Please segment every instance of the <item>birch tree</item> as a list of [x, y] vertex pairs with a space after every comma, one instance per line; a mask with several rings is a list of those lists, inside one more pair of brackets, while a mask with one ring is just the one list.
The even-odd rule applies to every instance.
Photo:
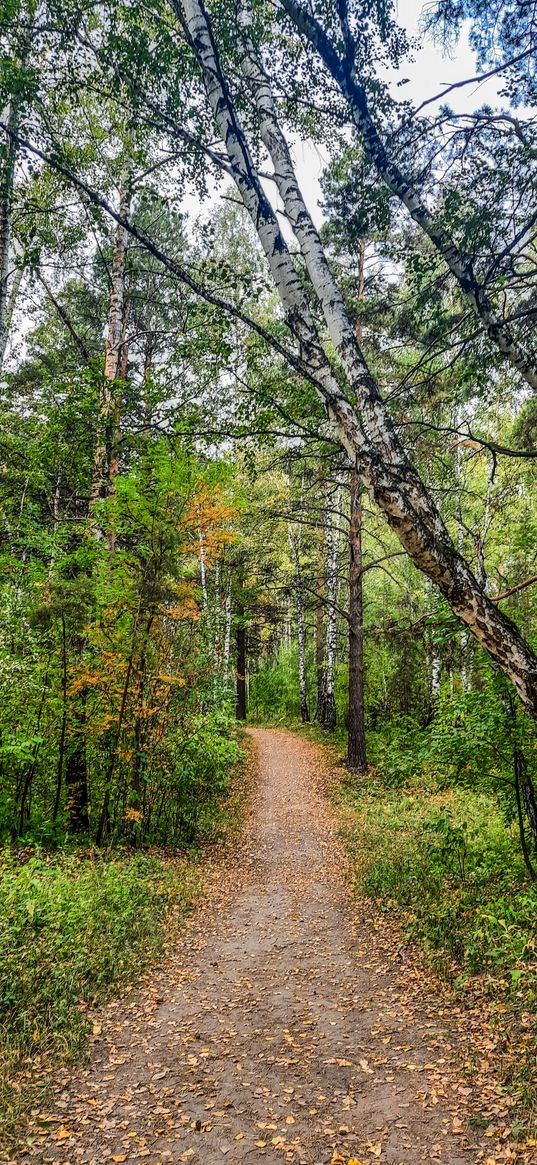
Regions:
[[[218, 135], [225, 144], [230, 172], [258, 233], [293, 336], [308, 376], [312, 378], [340, 441], [352, 464], [358, 462], [360, 477], [417, 567], [433, 580], [450, 603], [452, 609], [509, 676], [526, 706], [537, 714], [537, 659], [517, 628], [484, 593], [469, 566], [455, 548], [439, 512], [404, 451], [358, 343], [314, 225], [300, 193], [289, 150], [274, 111], [274, 104], [266, 73], [260, 76], [254, 87], [260, 134], [266, 139], [274, 166], [274, 178], [298, 243], [331, 338], [360, 409], [360, 416], [343, 390], [320, 339], [301, 278], [264, 189], [222, 66], [209, 15], [198, 0], [185, 0], [184, 21], [203, 79]], [[244, 59], [251, 60], [248, 39]]]
[[352, 471], [350, 482], [349, 567], [349, 668], [348, 691], [348, 734], [347, 761], [349, 768], [362, 773], [367, 772], [367, 757], [365, 723], [364, 662], [363, 576], [361, 483], [357, 471]]
[[306, 643], [304, 609], [304, 591], [303, 587], [301, 555], [302, 551], [302, 523], [299, 518], [296, 522], [288, 521], [288, 535], [294, 567], [294, 584], [297, 633], [299, 687], [300, 711], [302, 723], [308, 723], [310, 719], [307, 692], [306, 667]]

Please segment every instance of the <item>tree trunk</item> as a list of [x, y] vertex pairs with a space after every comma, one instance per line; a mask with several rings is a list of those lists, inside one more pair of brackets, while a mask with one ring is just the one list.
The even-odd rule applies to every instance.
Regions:
[[305, 623], [304, 618], [304, 602], [302, 578], [302, 570], [300, 558], [302, 538], [302, 523], [298, 521], [294, 530], [292, 522], [288, 523], [288, 534], [295, 567], [295, 598], [297, 629], [298, 661], [300, 707], [301, 723], [309, 723], [310, 719], [307, 696]]
[[[9, 325], [9, 296], [10, 250], [13, 196], [17, 153], [16, 138], [6, 134], [1, 150], [0, 163], [0, 369], [2, 368], [8, 339]], [[20, 99], [16, 95], [11, 100], [4, 119], [9, 130], [16, 134], [18, 127]]]
[[[118, 471], [117, 442], [121, 409], [121, 392], [120, 381], [125, 378], [126, 366], [125, 328], [126, 324], [126, 278], [127, 230], [118, 223], [115, 234], [112, 261], [108, 318], [105, 344], [103, 377], [100, 385], [99, 406], [99, 434], [95, 451], [90, 503], [90, 514], [94, 512], [96, 504], [112, 497], [114, 490], [114, 481]], [[127, 174], [120, 191], [119, 213], [123, 220], [129, 220], [131, 198], [130, 182]], [[98, 517], [93, 523], [94, 536], [100, 541], [105, 537], [109, 551], [114, 551], [116, 538], [112, 520], [105, 535]]]
[[237, 667], [236, 688], [236, 718], [240, 721], [247, 721], [247, 697], [246, 682], [247, 660], [247, 635], [245, 619], [245, 609], [243, 596], [244, 580], [242, 568], [239, 572], [237, 582], [236, 627]]
[[350, 551], [349, 594], [349, 635], [348, 744], [347, 759], [348, 767], [364, 774], [367, 770], [366, 736], [365, 731], [363, 592], [362, 549], [362, 519], [361, 486], [357, 472], [351, 474], [350, 529], [349, 543]]
[[321, 342], [301, 277], [281, 232], [277, 218], [264, 190], [221, 68], [209, 18], [200, 0], [184, 0], [189, 33], [203, 74], [208, 98], [221, 139], [225, 142], [233, 178], [255, 226], [286, 313], [287, 324], [295, 338], [306, 375], [314, 382], [341, 444], [354, 464], [359, 463], [361, 478], [415, 565], [435, 582], [453, 610], [512, 681], [525, 706], [537, 717], [537, 657], [516, 626], [483, 592], [467, 562], [458, 553], [437, 508], [405, 452], [356, 339], [339, 290], [333, 278], [317, 232], [299, 191], [288, 149], [272, 109], [272, 95], [263, 75], [259, 81], [249, 78], [257, 100], [260, 126], [270, 142], [275, 177], [333, 341], [359, 405], [360, 416], [344, 393]]
[[223, 672], [226, 682], [226, 687], [229, 679], [231, 644], [232, 612], [232, 572], [230, 567], [227, 585], [225, 607], [224, 643], [223, 652]]
[[324, 682], [325, 660], [325, 647], [326, 641], [324, 633], [325, 591], [325, 567], [326, 547], [325, 543], [326, 531], [326, 514], [328, 506], [328, 497], [325, 491], [325, 515], [319, 533], [317, 568], [317, 582], [316, 586], [317, 602], [315, 613], [315, 656], [316, 678], [316, 699], [315, 720], [318, 724], [323, 722], [324, 708]]
[[72, 746], [67, 756], [65, 769], [66, 797], [66, 809], [68, 814], [70, 830], [76, 834], [87, 832], [89, 828], [88, 798], [88, 778], [85, 739], [86, 728], [85, 719], [85, 711], [83, 706], [74, 708], [73, 717], [75, 725], [72, 740]]
[[[67, 641], [65, 617], [63, 611], [61, 615], [62, 637], [62, 649], [61, 653], [62, 661], [62, 712], [59, 747], [56, 774], [56, 788], [52, 819], [52, 823], [55, 825], [59, 811], [63, 779], [67, 722], [68, 717], [67, 708]], [[56, 496], [55, 498], [55, 510], [56, 508]]]
[[206, 559], [204, 535], [203, 530], [200, 529], [199, 535], [200, 555], [200, 576], [202, 595], [202, 606], [204, 611], [206, 611], [208, 607], [208, 593], [207, 580]]
[[327, 609], [326, 622], [326, 664], [324, 672], [322, 724], [329, 732], [335, 728], [337, 720], [334, 686], [334, 672], [336, 660], [337, 636], [337, 599], [339, 584], [338, 554], [341, 513], [341, 487], [338, 487], [335, 500], [335, 513], [327, 508], [326, 541], [326, 571], [327, 575], [326, 586]]

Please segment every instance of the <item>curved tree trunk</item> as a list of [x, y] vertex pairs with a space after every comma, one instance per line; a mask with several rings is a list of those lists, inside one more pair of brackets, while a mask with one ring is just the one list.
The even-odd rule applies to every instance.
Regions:
[[416, 566], [434, 581], [456, 614], [509, 677], [527, 708], [537, 717], [537, 658], [514, 623], [501, 612], [479, 585], [469, 565], [458, 552], [433, 501], [402, 448], [376, 384], [366, 364], [329, 268], [316, 230], [305, 207], [292, 167], [280, 153], [281, 132], [273, 136], [275, 169], [287, 214], [295, 231], [307, 269], [322, 308], [331, 337], [359, 405], [361, 420], [343, 391], [323, 347], [309, 305], [307, 293], [279, 227], [277, 217], [263, 189], [221, 67], [209, 19], [200, 0], [184, 0], [190, 38], [204, 78], [208, 98], [221, 139], [225, 142], [232, 175], [262, 244], [291, 329], [343, 448], [355, 465], [358, 459], [360, 477]]

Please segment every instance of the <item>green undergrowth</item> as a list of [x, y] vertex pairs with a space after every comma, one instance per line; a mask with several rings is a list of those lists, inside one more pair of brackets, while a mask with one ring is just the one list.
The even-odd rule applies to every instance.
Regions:
[[163, 947], [169, 922], [177, 924], [201, 889], [198, 861], [128, 853], [105, 857], [94, 852], [51, 856], [36, 853], [21, 864], [19, 855], [4, 851], [0, 860], [0, 1118], [7, 1132], [29, 1101], [28, 1083], [32, 1074], [37, 1085], [44, 1061], [75, 1058], [84, 1047], [87, 1029], [87, 1008], [112, 996], [133, 981], [157, 958]]
[[166, 943], [177, 933], [183, 918], [203, 889], [204, 853], [200, 846], [229, 848], [240, 828], [248, 785], [248, 749], [229, 771], [227, 787], [218, 797], [219, 812], [204, 821], [204, 831], [190, 851], [158, 850], [147, 852], [124, 849], [99, 851], [91, 847], [51, 853], [32, 846], [24, 850], [0, 849], [0, 1141], [6, 1143], [29, 1106], [43, 1101], [52, 1064], [73, 1060], [83, 1052], [89, 1026], [89, 1009], [118, 994], [156, 963]]
[[343, 831], [353, 863], [357, 892], [376, 900], [383, 908], [398, 911], [409, 937], [418, 940], [433, 957], [437, 968], [463, 986], [470, 976], [480, 975], [493, 989], [518, 994], [526, 1006], [533, 1006], [537, 995], [537, 890], [529, 882], [517, 845], [515, 828], [506, 824], [493, 795], [465, 790], [411, 787], [392, 789], [376, 779], [342, 781], [335, 795], [342, 813]]

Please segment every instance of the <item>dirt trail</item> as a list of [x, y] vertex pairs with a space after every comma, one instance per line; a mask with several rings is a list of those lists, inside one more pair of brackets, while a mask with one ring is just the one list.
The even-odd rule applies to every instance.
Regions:
[[316, 1165], [350, 1161], [414, 1165], [431, 1161], [459, 1165], [481, 1159], [482, 1150], [454, 1119], [453, 1094], [443, 1097], [438, 1081], [445, 1067], [442, 1032], [426, 1010], [419, 1023], [414, 1012], [409, 1016], [403, 984], [382, 965], [368, 966], [367, 941], [352, 925], [352, 906], [334, 856], [335, 844], [329, 808], [312, 775], [319, 767], [319, 750], [289, 733], [276, 730], [253, 730], [260, 773], [253, 820], [235, 889], [199, 910], [173, 956], [147, 990], [102, 1010], [102, 1035], [94, 1040], [89, 1063], [59, 1081], [48, 1110], [52, 1119], [46, 1132], [16, 1158], [17, 1162], [95, 1163], [114, 1162], [208, 1165], [259, 1161]]

